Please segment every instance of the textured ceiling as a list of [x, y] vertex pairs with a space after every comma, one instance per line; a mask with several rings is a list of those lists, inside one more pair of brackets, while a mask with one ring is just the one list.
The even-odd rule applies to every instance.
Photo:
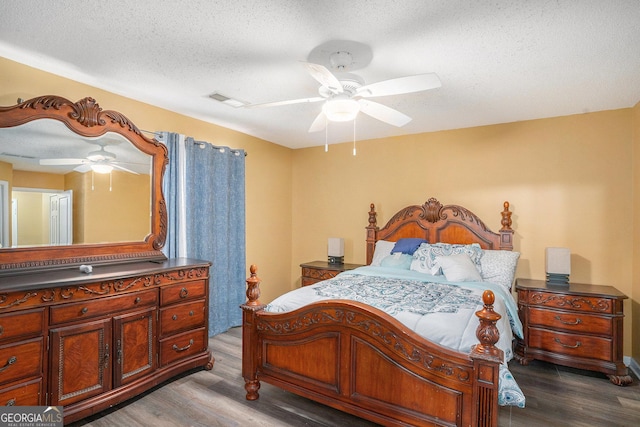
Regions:
[[0, 56], [179, 113], [236, 130], [291, 148], [307, 147], [351, 140], [354, 132], [351, 124], [331, 124], [327, 134], [306, 132], [320, 110], [320, 102], [258, 109], [234, 108], [208, 98], [213, 91], [253, 104], [317, 96], [319, 85], [300, 64], [315, 47], [332, 40], [356, 41], [370, 46], [373, 56], [369, 65], [355, 72], [368, 83], [415, 74], [436, 72], [443, 85], [435, 90], [374, 99], [414, 118], [405, 127], [397, 128], [360, 114], [356, 122], [356, 138], [360, 140], [629, 107], [640, 101], [640, 3], [636, 0], [546, 0], [526, 1], [502, 0], [477, 2], [444, 0], [259, 1], [253, 0], [216, 1], [112, 0], [108, 1], [54, 2], [47, 0], [3, 0], [0, 4]]

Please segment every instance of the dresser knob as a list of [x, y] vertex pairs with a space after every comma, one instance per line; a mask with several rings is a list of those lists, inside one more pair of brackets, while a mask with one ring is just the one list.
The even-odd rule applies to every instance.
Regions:
[[83, 314], [86, 314], [88, 311], [88, 307], [84, 307], [81, 309], [81, 313]]
[[140, 297], [136, 297], [134, 301], [134, 304], [136, 304], [140, 303], [141, 299]]
[[192, 312], [191, 310], [189, 313], [189, 316], [193, 316], [194, 314], [193, 310]]
[[186, 288], [182, 288], [179, 294], [180, 298], [186, 298], [188, 295], [188, 290]]
[[177, 315], [174, 314], [172, 317], [172, 320], [175, 320], [173, 321], [177, 320], [178, 316], [177, 318]]

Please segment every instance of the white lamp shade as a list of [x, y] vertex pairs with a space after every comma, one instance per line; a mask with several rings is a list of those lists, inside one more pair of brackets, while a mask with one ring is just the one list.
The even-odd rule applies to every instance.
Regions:
[[557, 247], [548, 247], [546, 250], [546, 273], [570, 275], [571, 271], [571, 253], [569, 248]]
[[344, 239], [340, 238], [328, 238], [328, 257], [340, 257], [344, 256]]
[[113, 171], [113, 166], [107, 164], [101, 163], [97, 163], [99, 164], [93, 164], [92, 163], [91, 168], [94, 172], [102, 174], [107, 174]]
[[341, 96], [339, 97], [335, 97], [325, 102], [323, 106], [323, 111], [329, 121], [344, 122], [354, 120], [360, 109], [360, 105], [356, 100]]

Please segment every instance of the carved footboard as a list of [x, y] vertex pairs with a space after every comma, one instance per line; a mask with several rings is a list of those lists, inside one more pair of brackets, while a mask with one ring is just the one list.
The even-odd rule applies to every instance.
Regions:
[[259, 301], [259, 282], [255, 266], [251, 266], [251, 276], [247, 281], [247, 303], [242, 305], [243, 313], [243, 374], [248, 401], [257, 399], [261, 380], [330, 406], [385, 425], [497, 426], [498, 374], [502, 351], [495, 347], [498, 337], [496, 322], [501, 316], [492, 310], [494, 294], [487, 290], [483, 296], [485, 308], [477, 313], [481, 323], [477, 333], [480, 342], [470, 354], [455, 352], [426, 340], [383, 312], [364, 304], [339, 300], [318, 302], [289, 313], [266, 313]]

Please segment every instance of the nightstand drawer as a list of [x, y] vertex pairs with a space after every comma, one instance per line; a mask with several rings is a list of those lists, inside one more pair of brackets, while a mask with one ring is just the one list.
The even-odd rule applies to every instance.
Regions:
[[534, 328], [529, 328], [529, 345], [536, 348], [558, 354], [562, 354], [571, 356], [608, 361], [612, 359], [612, 341], [609, 339], [591, 336], [575, 334], [568, 334], [552, 331]]
[[322, 261], [314, 261], [299, 265], [302, 269], [301, 284], [303, 286], [311, 285], [321, 281], [330, 279], [345, 271], [351, 270], [363, 266], [360, 264], [351, 264], [347, 263], [341, 264], [332, 264]]
[[529, 324], [532, 326], [540, 326], [547, 327], [559, 330], [564, 330], [589, 333], [591, 334], [611, 336], [613, 332], [613, 323], [611, 318], [603, 317], [577, 312], [566, 312], [532, 307], [529, 311]]
[[611, 299], [576, 295], [541, 292], [530, 292], [528, 303], [534, 305], [580, 311], [587, 312], [614, 314], [614, 308]]
[[341, 273], [341, 271], [335, 270], [316, 269], [312, 268], [304, 267], [302, 269], [302, 276], [309, 279], [313, 280], [318, 281], [326, 280], [332, 278]]

